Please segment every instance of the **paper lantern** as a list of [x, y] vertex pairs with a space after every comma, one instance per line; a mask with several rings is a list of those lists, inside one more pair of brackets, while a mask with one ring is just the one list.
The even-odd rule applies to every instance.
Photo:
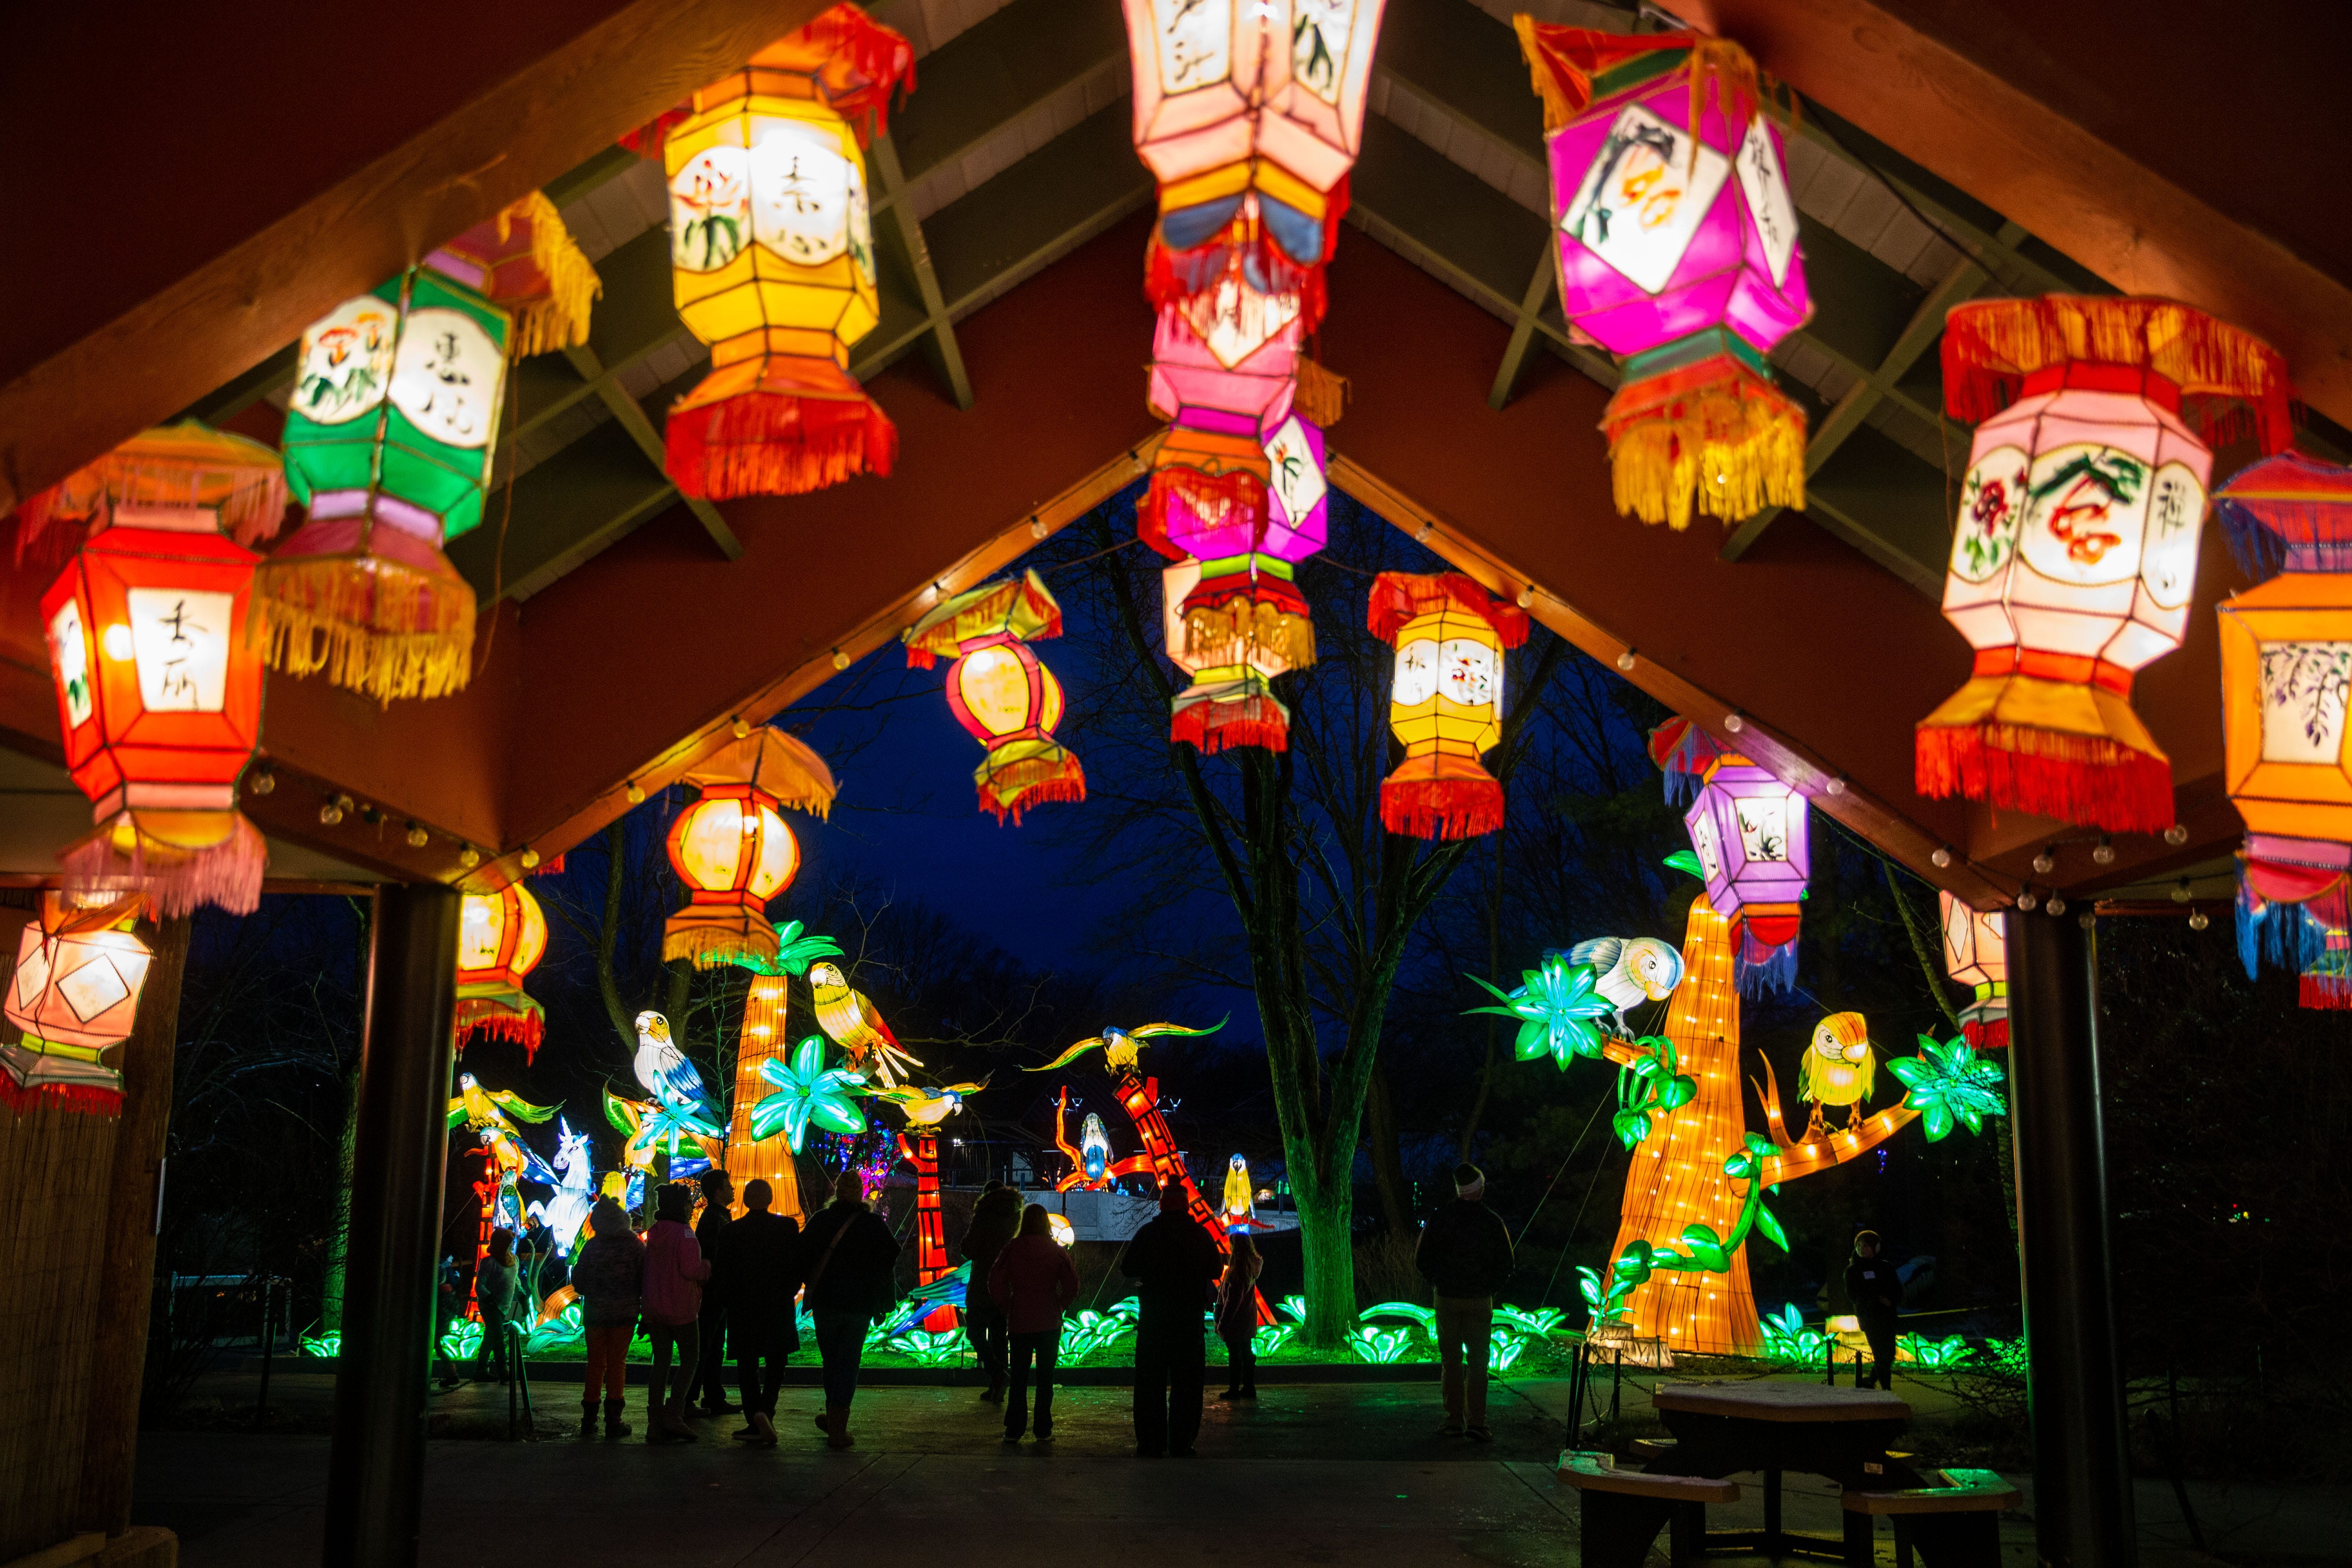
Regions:
[[1265, 445], [1290, 416], [1296, 391], [1300, 331], [1298, 317], [1272, 310], [1266, 297], [1238, 285], [1221, 290], [1211, 301], [1218, 310], [1205, 334], [1176, 309], [1162, 310], [1157, 330], [1148, 399], [1153, 413], [1172, 424], [1154, 456], [1151, 483], [1139, 510], [1139, 532], [1167, 552], [1160, 542], [1192, 530], [1218, 530], [1255, 536], [1265, 528], [1271, 475]]
[[1159, 185], [1160, 221], [1154, 231], [1147, 289], [1160, 304], [1192, 299], [1241, 275], [1271, 292], [1317, 294], [1313, 315], [1319, 316], [1319, 276], [1346, 205], [1345, 180], [1360, 147], [1366, 93], [1382, 7], [1380, 0], [1125, 0], [1134, 79], [1134, 142]]
[[1810, 873], [1809, 804], [1802, 795], [1747, 757], [1717, 747], [1700, 773], [1700, 787], [1684, 819], [1714, 909], [1729, 921], [1738, 945], [1736, 979], [1742, 993], [1787, 988], [1793, 984], [1803, 897]]
[[1945, 959], [1949, 978], [1973, 988], [1974, 1000], [1959, 1013], [1960, 1026], [1969, 1046], [1977, 1049], [2005, 1048], [2009, 1043], [2005, 946], [2005, 915], [2000, 911], [1973, 910], [1945, 890], [1938, 890]]
[[305, 331], [282, 440], [289, 485], [309, 518], [262, 568], [254, 635], [272, 668], [298, 676], [324, 671], [331, 682], [379, 700], [438, 697], [464, 688], [469, 677], [476, 594], [443, 553], [442, 545], [478, 525], [504, 403], [511, 317], [473, 289], [423, 267], [336, 307]]
[[1235, 507], [1210, 519], [1178, 499], [1167, 508], [1164, 536], [1155, 538], [1147, 523], [1143, 536], [1166, 554], [1196, 557], [1200, 574], [1182, 599], [1183, 637], [1188, 653], [1223, 666], [1250, 662], [1255, 650], [1268, 649], [1284, 668], [1304, 668], [1314, 663], [1316, 650], [1310, 608], [1295, 582], [1296, 564], [1322, 547], [1328, 534], [1328, 486], [1324, 476], [1322, 433], [1293, 414], [1267, 437], [1263, 447], [1268, 475], [1265, 503], [1255, 509]]
[[47, 1104], [102, 1114], [120, 1110], [121, 1073], [105, 1064], [104, 1052], [128, 1038], [152, 954], [132, 928], [140, 903], [135, 899], [96, 908], [77, 907], [56, 892], [44, 894], [41, 915], [24, 928], [6, 992], [5, 1016], [24, 1033], [19, 1043], [0, 1045], [0, 1095], [21, 1112]]
[[663, 162], [669, 194], [673, 289], [679, 318], [712, 352], [712, 374], [672, 406], [666, 429], [667, 470], [684, 494], [707, 499], [811, 492], [867, 471], [887, 477], [896, 458], [897, 430], [848, 373], [849, 351], [879, 320], [864, 148], [880, 128], [888, 96], [898, 85], [913, 86], [913, 52], [902, 36], [841, 4], [758, 55], [625, 143]]
[[1193, 679], [1173, 700], [1171, 738], [1209, 754], [1234, 746], [1257, 746], [1272, 751], [1286, 750], [1289, 710], [1272, 691], [1271, 679], [1290, 668], [1276, 647], [1236, 638], [1216, 647], [1204, 643], [1199, 652], [1188, 651], [1187, 596], [1200, 579], [1201, 562], [1187, 559], [1162, 569], [1164, 646], [1171, 660]]
[[699, 969], [733, 964], [759, 968], [774, 963], [780, 953], [780, 935], [766, 918], [765, 906], [792, 882], [801, 863], [797, 841], [778, 813], [782, 805], [825, 816], [836, 792], [827, 765], [806, 743], [763, 725], [687, 772], [683, 782], [701, 788], [700, 798], [674, 821], [667, 843], [672, 866], [690, 890], [690, 902], [665, 923], [663, 962], [689, 958]]
[[2267, 346], [2186, 306], [2150, 299], [2055, 297], [1966, 303], [1950, 312], [1942, 346], [1947, 411], [1979, 425], [1963, 482], [1944, 599], [1945, 615], [1977, 650], [1972, 679], [1916, 728], [1916, 789], [1931, 799], [1957, 795], [2110, 831], [2160, 831], [2174, 821], [2169, 762], [2128, 703], [2134, 672], [2179, 645], [2193, 592], [2211, 454], [2183, 419], [2185, 395], [2211, 416], [2214, 399], [2235, 400], [2267, 450], [2286, 438], [2288, 386], [2282, 363]]
[[1375, 580], [1368, 605], [1368, 629], [1396, 648], [1390, 727], [1407, 752], [1402, 763], [1383, 782], [1380, 801], [1386, 831], [1425, 838], [1461, 838], [1496, 830], [1503, 825], [1505, 803], [1501, 787], [1477, 759], [1501, 738], [1505, 650], [1524, 643], [1530, 626], [1525, 611], [1495, 598], [1466, 575], [1383, 573]]
[[593, 302], [603, 294], [601, 281], [549, 198], [533, 191], [434, 251], [425, 264], [509, 311], [513, 321], [509, 357], [523, 357], [586, 344], [588, 341]]
[[1065, 710], [1061, 685], [1025, 646], [1031, 640], [1059, 637], [1062, 627], [1058, 605], [1034, 569], [1019, 579], [993, 582], [945, 599], [902, 635], [909, 668], [930, 668], [939, 657], [954, 657], [946, 682], [950, 706], [958, 722], [988, 750], [974, 776], [981, 807], [1017, 825], [1023, 812], [1040, 803], [1085, 800], [1085, 777], [1079, 760], [1052, 737]]
[[544, 1009], [523, 987], [524, 979], [541, 961], [547, 946], [547, 925], [538, 900], [519, 881], [493, 893], [467, 893], [462, 900], [458, 939], [455, 1039], [459, 1048], [478, 1034], [523, 1043], [528, 1062], [544, 1039]]
[[2231, 799], [2249, 827], [2240, 905], [2241, 936], [2252, 971], [2257, 944], [2302, 973], [2305, 1005], [2352, 1008], [2352, 973], [2345, 967], [2345, 934], [2352, 916], [2352, 735], [2347, 735], [2347, 703], [2352, 689], [2352, 471], [2290, 451], [2250, 465], [2215, 495], [2215, 508], [2241, 566], [2258, 583], [2218, 605], [2224, 710], [2225, 775]]
[[255, 444], [186, 425], [140, 437], [61, 487], [52, 506], [92, 505], [91, 530], [82, 550], [43, 596], [40, 610], [55, 675], [66, 763], [78, 786], [92, 800], [99, 830], [63, 853], [69, 889], [80, 894], [142, 895], [161, 916], [177, 916], [208, 902], [237, 914], [257, 907], [267, 851], [261, 837], [236, 810], [236, 784], [257, 749], [263, 668], [246, 635], [257, 556], [221, 532], [225, 517], [243, 509], [250, 519], [283, 511], [275, 456]]
[[1802, 507], [1805, 436], [1802, 413], [1775, 388], [1764, 355], [1810, 317], [1811, 307], [1779, 132], [1762, 112], [1768, 88], [1738, 44], [1686, 32], [1623, 36], [1542, 25], [1523, 15], [1514, 20], [1543, 104], [1562, 304], [1570, 322], [1623, 360], [1623, 379], [1603, 416], [1619, 510], [1685, 529], [1695, 510], [1733, 522], [1769, 506]]

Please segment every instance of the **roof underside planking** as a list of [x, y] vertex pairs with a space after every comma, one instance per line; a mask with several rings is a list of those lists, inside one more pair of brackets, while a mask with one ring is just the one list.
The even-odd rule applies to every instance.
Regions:
[[[384, 875], [456, 877], [461, 845], [499, 854], [476, 877], [506, 875], [521, 848], [562, 849], [712, 746], [803, 694], [919, 612], [934, 582], [966, 585], [1131, 478], [1154, 426], [1139, 397], [1150, 330], [1138, 266], [1151, 184], [1130, 148], [1124, 33], [1113, 0], [887, 0], [873, 9], [917, 45], [919, 84], [869, 158], [884, 309], [852, 364], [902, 428], [900, 472], [800, 499], [685, 503], [659, 471], [662, 412], [708, 363], [672, 310], [660, 178], [610, 139], [814, 10], [815, 5], [584, 0], [562, 19], [500, 20], [425, 94], [321, 128], [305, 166], [224, 193], [217, 151], [177, 177], [223, 211], [129, 263], [78, 273], [59, 311], [0, 327], [0, 478], [27, 490], [176, 409], [270, 434], [303, 321], [535, 184], [559, 204], [605, 283], [588, 347], [522, 363], [487, 524], [450, 551], [486, 604], [476, 683], [458, 698], [381, 710], [318, 682], [272, 679], [264, 743], [281, 788], [247, 807], [277, 838]], [[1934, 609], [1948, 534], [1948, 474], [1969, 433], [1942, 420], [1937, 342], [1945, 309], [1978, 295], [2125, 287], [2174, 292], [2264, 332], [2285, 350], [2315, 409], [2352, 419], [2352, 242], [2272, 166], [2275, 133], [2323, 167], [2345, 137], [2274, 78], [2320, 58], [2152, 25], [2128, 35], [2129, 64], [2228, 84], [2258, 60], [2262, 103], [2300, 105], [2307, 123], [2213, 114], [2190, 150], [2154, 96], [2085, 99], [2073, 79], [2015, 66], [2016, 37], [2107, 32], [2103, 6], [1717, 0], [1693, 7], [1806, 96], [1788, 158], [1818, 314], [1773, 357], [1811, 424], [1807, 510], [1675, 535], [1614, 515], [1596, 424], [1613, 370], [1565, 328], [1548, 253], [1539, 112], [1505, 17], [1462, 0], [1390, 0], [1322, 353], [1358, 395], [1333, 439], [1340, 483], [1500, 590], [1537, 585], [1536, 615], [1601, 658], [1638, 649], [1631, 679], [1712, 728], [1741, 712], [1742, 742], [1840, 816], [1932, 879], [1982, 902], [2012, 888], [2053, 825], [1916, 798], [1909, 788], [1910, 725], [1966, 677], [1968, 652]], [[2125, 839], [2112, 866], [2065, 852], [2050, 881], [2076, 891], [2214, 870], [2240, 827], [2221, 792], [2211, 603], [2237, 581], [2210, 537], [2189, 645], [2144, 676], [2137, 704], [2173, 756], [2187, 845]], [[0, 602], [0, 730], [22, 752], [55, 758], [55, 714], [29, 605], [42, 584], [17, 575]], [[201, 132], [224, 80], [266, 94], [356, 22], [311, 14], [223, 68], [190, 112]], [[1545, 18], [1624, 28], [1630, 13], [1555, 0]], [[373, 809], [327, 828], [316, 805], [341, 790]], [[251, 242], [307, 235], [300, 264]], [[277, 153], [239, 128], [240, 166]], [[173, 79], [164, 50], [126, 67]], [[2118, 243], [2118, 214], [2150, 217]]]

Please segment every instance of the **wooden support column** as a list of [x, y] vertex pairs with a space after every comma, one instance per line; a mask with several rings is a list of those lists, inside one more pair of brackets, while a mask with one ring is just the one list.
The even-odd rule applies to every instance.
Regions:
[[184, 917], [162, 922], [147, 936], [152, 953], [135, 1022], [122, 1049], [123, 1100], [106, 1207], [89, 1219], [105, 1229], [104, 1251], [92, 1310], [95, 1321], [79, 1519], [79, 1528], [118, 1538], [130, 1528], [131, 1499], [152, 1292], [156, 1233], [167, 1134], [173, 1098], [175, 1039], [192, 921]]
[[330, 1465], [323, 1563], [330, 1568], [413, 1568], [417, 1557], [424, 1454], [425, 1387], [435, 1308], [435, 1264], [441, 1226], [460, 894], [437, 884], [389, 884], [378, 891], [370, 959], [341, 1361]]
[[2074, 917], [2027, 912], [2010, 917], [2011, 1061], [2030, 1412], [2035, 1456], [2035, 1509], [2038, 1556], [2050, 1568], [2130, 1568], [2137, 1561], [2132, 1479], [2117, 1352], [2097, 1051], [2097, 986], [2095, 934]]

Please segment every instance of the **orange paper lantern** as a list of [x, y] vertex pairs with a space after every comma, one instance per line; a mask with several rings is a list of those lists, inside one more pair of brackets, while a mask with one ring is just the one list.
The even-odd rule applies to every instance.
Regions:
[[548, 929], [538, 900], [519, 881], [493, 893], [466, 893], [462, 902], [458, 943], [455, 1037], [460, 1048], [477, 1033], [524, 1044], [528, 1061], [544, 1039], [544, 1009], [523, 987], [523, 981], [544, 955]]
[[1375, 581], [1368, 606], [1368, 629], [1397, 648], [1391, 712], [1391, 730], [1406, 748], [1406, 758], [1381, 785], [1382, 825], [1390, 832], [1426, 838], [1461, 838], [1496, 830], [1504, 824], [1503, 789], [1477, 760], [1500, 739], [1505, 649], [1520, 646], [1529, 633], [1527, 613], [1496, 598], [1467, 575], [1383, 573]]
[[700, 787], [702, 796], [673, 823], [667, 842], [670, 863], [692, 892], [689, 904], [665, 923], [664, 962], [688, 957], [702, 969], [733, 963], [758, 969], [777, 960], [781, 940], [765, 915], [765, 905], [790, 885], [801, 864], [797, 842], [778, 812], [786, 806], [824, 816], [837, 792], [824, 761], [803, 742], [763, 724], [686, 773], [684, 782]]

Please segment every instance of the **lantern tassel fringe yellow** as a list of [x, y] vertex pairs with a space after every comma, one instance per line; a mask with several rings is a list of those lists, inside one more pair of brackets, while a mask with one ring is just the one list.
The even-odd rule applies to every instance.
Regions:
[[517, 220], [530, 225], [530, 261], [546, 279], [551, 291], [542, 298], [502, 301], [515, 316], [509, 357], [522, 357], [587, 343], [593, 303], [602, 294], [602, 283], [591, 263], [570, 234], [553, 203], [536, 190], [501, 210], [496, 217], [498, 237], [508, 239]]
[[736, 965], [772, 964], [780, 952], [780, 940], [774, 926], [755, 913], [732, 906], [699, 906], [690, 904], [665, 921], [662, 962], [690, 961], [697, 969], [707, 970]]
[[456, 571], [427, 572], [371, 553], [265, 561], [258, 569], [248, 635], [270, 667], [299, 677], [324, 670], [331, 682], [388, 704], [394, 700], [437, 697], [464, 689], [470, 679], [476, 610], [476, 592]]
[[1085, 774], [1078, 758], [1057, 742], [1026, 738], [992, 750], [975, 773], [979, 806], [995, 816], [1001, 824], [1019, 825], [1023, 813], [1034, 805], [1045, 803], [1083, 803], [1086, 798]]
[[1341, 418], [1352, 387], [1349, 378], [1336, 374], [1309, 358], [1298, 359], [1293, 408], [1301, 417], [1318, 427], [1327, 429]]
[[1316, 663], [1316, 635], [1311, 617], [1237, 592], [1219, 604], [1185, 606], [1186, 655], [1195, 658], [1222, 658], [1224, 651], [1238, 647], [1253, 647], [1276, 656], [1288, 668], [1305, 668]]
[[68, 892], [76, 896], [139, 894], [161, 919], [188, 914], [210, 903], [231, 914], [250, 914], [257, 906], [268, 856], [264, 837], [237, 811], [127, 810], [60, 853]]
[[1504, 826], [1506, 804], [1502, 786], [1475, 760], [1444, 752], [1408, 757], [1381, 785], [1381, 822], [1387, 832], [1425, 839], [1461, 839], [1496, 831]]
[[1601, 423], [1610, 445], [1614, 500], [1620, 512], [1683, 531], [1696, 510], [1734, 523], [1770, 506], [1802, 508], [1804, 500], [1806, 432], [1803, 413], [1759, 374], [1727, 355], [1683, 370], [1625, 383], [1612, 398]]
[[[152, 507], [218, 507], [223, 532], [247, 549], [278, 532], [289, 500], [278, 454], [255, 441], [189, 420], [147, 431], [56, 484], [25, 500], [17, 508], [16, 559], [19, 565], [53, 523], [88, 521], [115, 505]], [[62, 549], [65, 556], [80, 544], [79, 535], [70, 535]]]
[[1021, 576], [986, 584], [941, 602], [903, 635], [908, 668], [930, 669], [940, 658], [959, 658], [961, 642], [1003, 631], [1025, 642], [1059, 637], [1063, 628], [1058, 605], [1034, 567]]

